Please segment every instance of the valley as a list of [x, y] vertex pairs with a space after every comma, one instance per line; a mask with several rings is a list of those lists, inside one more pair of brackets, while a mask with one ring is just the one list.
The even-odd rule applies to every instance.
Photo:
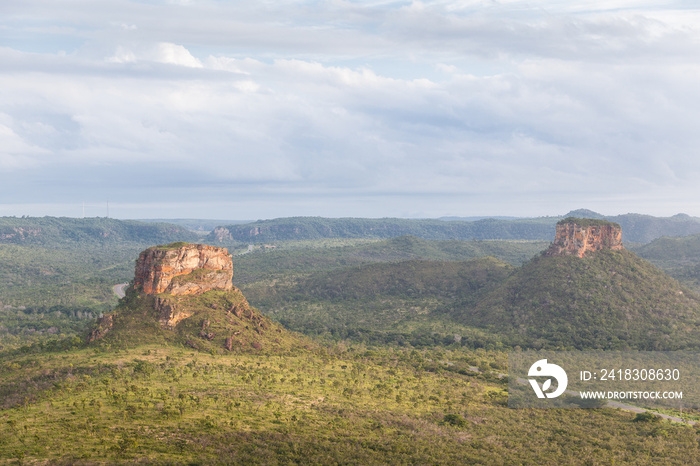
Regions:
[[[581, 463], [582, 458], [593, 464], [690, 464], [700, 448], [696, 427], [614, 408], [550, 410], [508, 408], [507, 353], [531, 349], [570, 350], [636, 349], [697, 350], [700, 304], [686, 271], [676, 279], [634, 253], [646, 255], [670, 272], [699, 259], [691, 236], [677, 239], [660, 238], [650, 243], [577, 253], [562, 253], [568, 246], [553, 230], [549, 241], [526, 239], [428, 239], [415, 236], [326, 238], [274, 241], [275, 248], [249, 247], [246, 243], [219, 244], [210, 251], [166, 225], [145, 228], [146, 237], [98, 233], [82, 247], [57, 235], [44, 239], [37, 233], [25, 243], [0, 244], [6, 278], [0, 293], [0, 400], [0, 458], [7, 463], [97, 464], [106, 463], [235, 463], [490, 464]], [[661, 254], [669, 240], [686, 244], [683, 255]], [[686, 409], [667, 413], [688, 420], [700, 420], [700, 413]], [[230, 253], [232, 266], [205, 269]], [[121, 300], [113, 293], [118, 283], [129, 283]], [[562, 240], [556, 254], [546, 253]], [[166, 241], [151, 242], [155, 233]]]

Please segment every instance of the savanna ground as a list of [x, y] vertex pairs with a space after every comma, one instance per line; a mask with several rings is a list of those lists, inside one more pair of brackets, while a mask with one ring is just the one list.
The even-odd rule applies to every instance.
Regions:
[[697, 428], [636, 417], [631, 413], [610, 409], [535, 410], [506, 408], [506, 381], [498, 376], [504, 371], [505, 354], [485, 351], [384, 349], [342, 344], [282, 354], [262, 353], [209, 354], [181, 347], [154, 345], [111, 351], [88, 347], [4, 357], [0, 370], [0, 394], [4, 403], [0, 412], [0, 458], [7, 464], [191, 463], [200, 464], [616, 464], [694, 464], [700, 449]]

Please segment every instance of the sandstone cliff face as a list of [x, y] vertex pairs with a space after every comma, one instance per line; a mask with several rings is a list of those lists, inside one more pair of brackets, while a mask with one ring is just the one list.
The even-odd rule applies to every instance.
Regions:
[[226, 241], [232, 241], [233, 237], [231, 233], [227, 228], [223, 227], [216, 227], [213, 232], [213, 234], [216, 240], [217, 241], [221, 242]]
[[233, 290], [232, 280], [233, 270], [232, 260], [226, 248], [221, 248], [199, 244], [183, 244], [178, 246], [152, 247], [142, 252], [137, 261], [135, 270], [134, 287], [138, 290], [148, 294], [168, 293], [172, 295], [197, 295], [210, 290]]
[[619, 225], [610, 223], [604, 223], [598, 224], [587, 222], [577, 222], [573, 220], [562, 223], [556, 224], [556, 229], [555, 240], [545, 254], [551, 256], [574, 255], [581, 257], [592, 252], [605, 249], [614, 250], [620, 250], [624, 249], [621, 238], [621, 229]]

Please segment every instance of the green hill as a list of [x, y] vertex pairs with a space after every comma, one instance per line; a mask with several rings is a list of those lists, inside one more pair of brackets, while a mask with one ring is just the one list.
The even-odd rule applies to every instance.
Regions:
[[636, 249], [636, 253], [647, 260], [675, 262], [677, 263], [690, 262], [700, 262], [700, 235], [692, 235], [681, 237], [662, 237]]
[[315, 275], [297, 284], [292, 295], [301, 294], [305, 296], [336, 301], [361, 300], [383, 296], [395, 296], [416, 297], [427, 296], [453, 298], [457, 296], [471, 295], [496, 282], [500, 282], [512, 270], [511, 266], [493, 258], [487, 257], [468, 261], [455, 261], [451, 262], [414, 260], [391, 263], [380, 263], [338, 270], [323, 274]]
[[478, 300], [500, 283], [515, 269], [511, 266], [494, 258], [487, 257], [465, 261], [436, 261], [414, 260], [368, 264], [320, 272], [295, 279], [264, 281], [242, 287], [247, 297], [266, 314], [283, 323], [287, 328], [314, 335], [322, 335], [338, 339], [349, 338], [355, 340], [379, 343], [410, 344], [416, 346], [454, 343], [456, 334], [460, 335], [458, 342], [463, 345], [474, 347], [498, 346], [498, 338], [455, 323], [434, 312], [439, 309], [452, 307], [458, 302], [475, 304]]
[[120, 246], [128, 243], [149, 244], [165, 244], [177, 241], [196, 241], [199, 237], [194, 233], [180, 226], [164, 223], [151, 223], [103, 218], [29, 217], [0, 217], [0, 243], [5, 243], [29, 246], [39, 246], [49, 248], [81, 248], [93, 246]]
[[580, 258], [573, 256], [537, 256], [519, 269], [499, 287], [474, 306], [469, 303], [454, 308], [452, 316], [464, 324], [476, 326], [501, 335], [511, 344], [532, 348], [555, 347], [586, 349], [618, 349], [633, 348], [647, 350], [697, 348], [700, 344], [700, 298], [650, 263], [625, 250], [619, 251], [603, 250]]
[[682, 237], [661, 237], [648, 244], [635, 248], [635, 252], [664, 270], [685, 285], [700, 294], [700, 234]]
[[285, 279], [290, 275], [300, 275], [376, 262], [395, 262], [409, 260], [461, 261], [483, 257], [491, 256], [514, 265], [520, 265], [547, 246], [550, 242], [540, 241], [516, 241], [498, 240], [470, 241], [448, 240], [428, 240], [412, 236], [403, 236], [395, 238], [380, 240], [321, 240], [302, 242], [280, 242], [275, 249], [262, 249], [234, 257], [235, 269], [234, 282], [240, 286], [263, 280]]

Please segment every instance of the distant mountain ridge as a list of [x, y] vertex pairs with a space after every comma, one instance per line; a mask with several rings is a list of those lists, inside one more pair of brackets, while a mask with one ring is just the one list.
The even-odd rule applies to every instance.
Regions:
[[165, 223], [148, 223], [130, 220], [122, 220], [107, 218], [29, 217], [0, 217], [0, 244], [14, 244], [28, 246], [41, 246], [51, 248], [68, 248], [88, 246], [111, 245], [123, 243], [156, 244], [163, 244], [179, 241], [196, 241], [201, 237], [181, 226]]
[[409, 235], [427, 239], [515, 239], [534, 240], [551, 237], [554, 222], [547, 219], [520, 219], [511, 221], [488, 219], [473, 222], [447, 221], [432, 219], [413, 219], [385, 218], [379, 219], [355, 218], [292, 217], [269, 220], [262, 220], [247, 224], [221, 226], [214, 230], [205, 240], [211, 244], [231, 242], [265, 242], [289, 240], [309, 240], [325, 238], [374, 238], [383, 239]]
[[553, 237], [556, 223], [567, 217], [589, 218], [605, 220], [619, 224], [623, 232], [623, 241], [635, 243], [646, 243], [663, 236], [685, 236], [700, 233], [700, 218], [679, 214], [669, 217], [654, 217], [649, 215], [631, 214], [607, 216], [585, 209], [579, 209], [558, 217], [518, 218], [514, 219], [488, 218], [472, 221], [444, 219], [410, 219], [388, 218], [379, 219], [349, 218], [293, 217], [219, 226], [206, 237], [205, 241], [211, 244], [254, 243], [293, 240], [309, 240], [325, 238], [373, 238], [384, 239], [407, 235], [428, 239], [485, 240], [490, 239], [513, 240], [549, 240]]
[[[477, 220], [427, 219], [290, 217], [244, 223], [233, 223], [213, 227], [215, 221], [207, 221], [205, 227], [214, 229], [204, 237], [203, 222], [195, 220], [174, 220], [177, 224], [165, 220], [159, 222], [97, 218], [39, 217], [0, 217], [0, 244], [34, 245], [52, 248], [69, 248], [90, 245], [98, 246], [124, 243], [163, 244], [180, 241], [225, 245], [333, 238], [359, 238], [388, 239], [409, 235], [428, 240], [513, 240], [550, 241], [554, 234], [556, 223], [567, 217], [603, 219], [619, 224], [623, 231], [622, 241], [645, 244], [662, 237], [675, 237], [700, 234], [700, 218], [679, 214], [669, 217], [657, 217], [639, 214], [627, 214], [615, 216], [606, 216], [581, 208], [561, 216], [529, 218], [484, 218]], [[196, 225], [198, 233], [190, 229]]]

